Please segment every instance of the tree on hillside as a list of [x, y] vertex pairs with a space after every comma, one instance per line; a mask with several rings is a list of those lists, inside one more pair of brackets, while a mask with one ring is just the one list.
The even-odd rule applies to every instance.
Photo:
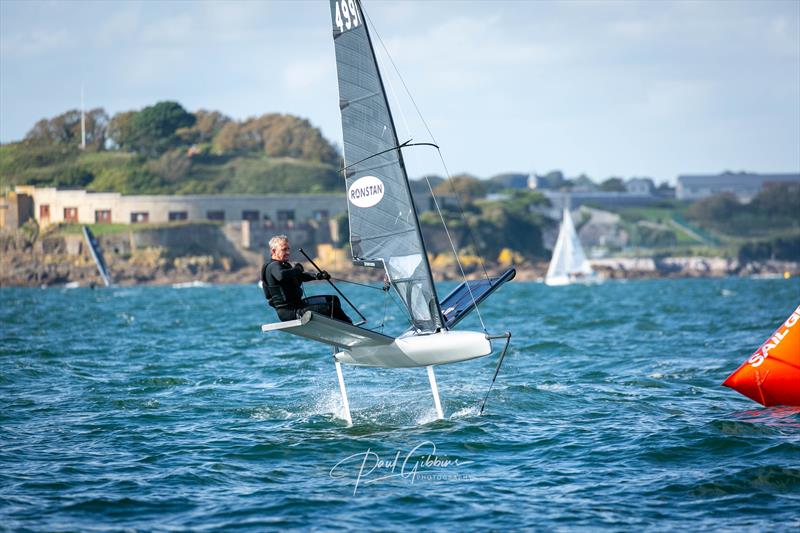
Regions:
[[128, 111], [115, 114], [110, 121], [108, 126], [107, 137], [113, 144], [115, 148], [123, 150], [131, 150], [130, 144], [133, 137], [133, 128], [132, 123], [137, 111]]
[[726, 221], [736, 215], [741, 205], [735, 195], [730, 192], [724, 192], [700, 200], [691, 205], [687, 212], [689, 217], [702, 223], [713, 224]]
[[[81, 141], [81, 110], [73, 109], [53, 118], [39, 120], [25, 137], [25, 141], [36, 144], [56, 144], [79, 145]], [[109, 120], [108, 116], [102, 108], [96, 108], [85, 113], [86, 148], [92, 150], [102, 150], [105, 144], [106, 132]]]
[[798, 216], [800, 212], [800, 184], [792, 183], [776, 183], [765, 187], [760, 193], [755, 196], [748, 207], [748, 210], [773, 218], [786, 218], [793, 219], [796, 224], [799, 223]]
[[133, 115], [130, 124], [130, 138], [127, 143], [129, 148], [148, 156], [157, 156], [178, 145], [180, 140], [176, 133], [177, 129], [190, 127], [194, 125], [196, 120], [195, 116], [189, 113], [177, 102], [165, 101], [146, 107]]
[[582, 174], [576, 178], [572, 182], [572, 189], [579, 189], [585, 191], [593, 191], [597, 189], [597, 185], [585, 174]]
[[465, 174], [454, 177], [450, 180], [443, 182], [434, 188], [433, 192], [437, 195], [444, 195], [456, 193], [464, 202], [470, 202], [486, 196], [488, 184], [475, 177]]
[[565, 181], [564, 176], [562, 172], [557, 170], [549, 171], [546, 175], [540, 177], [542, 182], [544, 182], [544, 188], [556, 189], [560, 189], [564, 185]]
[[521, 205], [514, 205], [501, 201], [482, 201], [476, 203], [480, 210], [477, 216], [471, 213], [467, 214], [468, 224], [473, 230], [473, 234], [476, 240], [477, 249], [472, 245], [467, 246], [466, 250], [476, 255], [495, 257], [500, 254], [503, 248], [509, 248], [529, 257], [541, 257], [545, 255], [542, 238], [541, 230], [543, 222], [539, 216], [528, 212], [526, 206]]
[[176, 129], [176, 134], [187, 144], [191, 144], [210, 143], [225, 125], [232, 122], [231, 118], [217, 111], [209, 111], [201, 109], [194, 113], [196, 120], [193, 126]]
[[657, 189], [657, 193], [663, 196], [675, 196], [675, 187], [671, 186], [668, 181], [664, 181], [660, 183]]
[[600, 190], [610, 192], [625, 192], [626, 190], [625, 184], [622, 178], [616, 177], [611, 177], [603, 181], [600, 185]]
[[212, 141], [212, 152], [219, 155], [231, 154], [243, 151], [239, 143], [240, 139], [240, 123], [232, 121], [225, 124], [215, 136]]
[[226, 154], [261, 151], [271, 157], [288, 157], [323, 163], [338, 166], [341, 162], [337, 151], [322, 135], [319, 129], [315, 128], [306, 120], [291, 115], [267, 114], [257, 118], [252, 118], [240, 123], [230, 122], [223, 126], [213, 140], [213, 152], [220, 154]]
[[545, 195], [538, 191], [532, 190], [520, 189], [511, 191], [511, 195], [506, 202], [506, 209], [520, 214], [521, 215], [531, 213], [532, 206], [551, 206], [551, 201]]

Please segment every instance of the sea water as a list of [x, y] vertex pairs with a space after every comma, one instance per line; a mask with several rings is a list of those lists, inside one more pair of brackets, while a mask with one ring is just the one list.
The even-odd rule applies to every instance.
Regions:
[[[351, 529], [561, 529], [664, 530], [693, 529], [797, 530], [800, 526], [800, 408], [764, 408], [720, 384], [800, 304], [800, 280], [694, 279], [619, 282], [556, 288], [514, 281], [493, 295], [463, 326], [513, 334], [511, 345], [482, 417], [478, 413], [498, 359], [494, 356], [435, 369], [446, 418], [437, 420], [425, 369], [391, 370], [344, 367], [354, 426], [345, 425], [331, 350], [316, 343], [278, 332], [262, 334], [260, 324], [275, 321], [257, 286], [151, 287], [96, 289], [0, 289], [0, 529], [37, 531]], [[379, 290], [341, 285], [375, 328], [385, 320], [385, 331], [405, 325], [396, 303]]]

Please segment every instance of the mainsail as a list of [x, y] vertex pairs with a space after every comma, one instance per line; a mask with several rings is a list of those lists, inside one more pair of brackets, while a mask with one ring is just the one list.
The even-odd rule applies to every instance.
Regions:
[[111, 282], [102, 252], [98, 242], [88, 226], [83, 226], [83, 233], [91, 254], [95, 262], [105, 286], [109, 286]]
[[594, 273], [585, 255], [574, 226], [569, 210], [564, 208], [561, 227], [546, 276], [545, 281], [549, 285], [564, 285], [594, 276]]
[[431, 332], [444, 327], [441, 314], [393, 121], [359, 0], [330, 0], [337, 67], [342, 121], [351, 249], [354, 261], [369, 266], [383, 266], [391, 284], [399, 295], [410, 315], [414, 326], [419, 332]]

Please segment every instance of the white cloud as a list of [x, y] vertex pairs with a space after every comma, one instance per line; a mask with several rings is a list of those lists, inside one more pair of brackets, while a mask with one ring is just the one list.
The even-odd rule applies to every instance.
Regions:
[[63, 29], [57, 30], [41, 29], [37, 28], [28, 32], [18, 31], [8, 35], [4, 35], [0, 43], [0, 49], [2, 49], [2, 55], [6, 57], [15, 57], [20, 56], [27, 57], [40, 56], [74, 46], [76, 43], [74, 38], [68, 31]]
[[328, 57], [311, 60], [302, 60], [293, 62], [283, 70], [283, 81], [287, 89], [291, 91], [303, 91], [307, 92], [311, 90], [316, 89], [324, 82], [330, 80], [335, 76], [334, 71], [335, 68], [332, 61]]
[[141, 20], [141, 11], [138, 4], [130, 3], [121, 3], [119, 10], [111, 12], [104, 20], [100, 21], [95, 24], [95, 30], [89, 33], [89, 36], [93, 38], [97, 46], [108, 47], [114, 46], [123, 41], [129, 41], [140, 32]]
[[766, 37], [771, 50], [779, 56], [797, 61], [800, 57], [800, 30], [798, 27], [800, 24], [800, 17], [796, 18], [792, 18], [783, 16], [776, 16], [769, 22]]
[[[544, 164], [551, 168], [578, 169], [596, 177], [630, 172], [671, 178], [675, 168], [708, 168], [708, 160], [758, 170], [760, 160], [742, 131], [758, 131], [770, 148], [771, 166], [796, 166], [800, 141], [800, 23], [796, 2], [738, 1], [490, 1], [405, 1], [368, 3], [376, 49], [380, 32], [422, 112], [455, 168], [481, 175]], [[273, 111], [293, 113], [310, 119], [333, 138], [340, 134], [330, 16], [325, 2], [234, 1], [14, 2], [0, 0], [1, 90], [2, 142], [20, 138], [41, 115], [75, 107], [83, 81], [93, 102], [113, 113], [171, 98], [192, 109], [203, 107], [241, 117]], [[399, 95], [415, 139], [420, 140], [413, 109], [389, 62], [382, 61], [384, 78]], [[714, 139], [714, 150], [695, 148], [703, 139]], [[406, 118], [395, 108], [399, 128]]]

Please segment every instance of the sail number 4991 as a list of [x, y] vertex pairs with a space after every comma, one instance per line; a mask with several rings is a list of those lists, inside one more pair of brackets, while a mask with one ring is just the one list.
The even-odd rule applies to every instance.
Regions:
[[343, 32], [359, 26], [360, 22], [358, 11], [355, 0], [343, 0], [335, 2], [335, 22], [340, 32]]

